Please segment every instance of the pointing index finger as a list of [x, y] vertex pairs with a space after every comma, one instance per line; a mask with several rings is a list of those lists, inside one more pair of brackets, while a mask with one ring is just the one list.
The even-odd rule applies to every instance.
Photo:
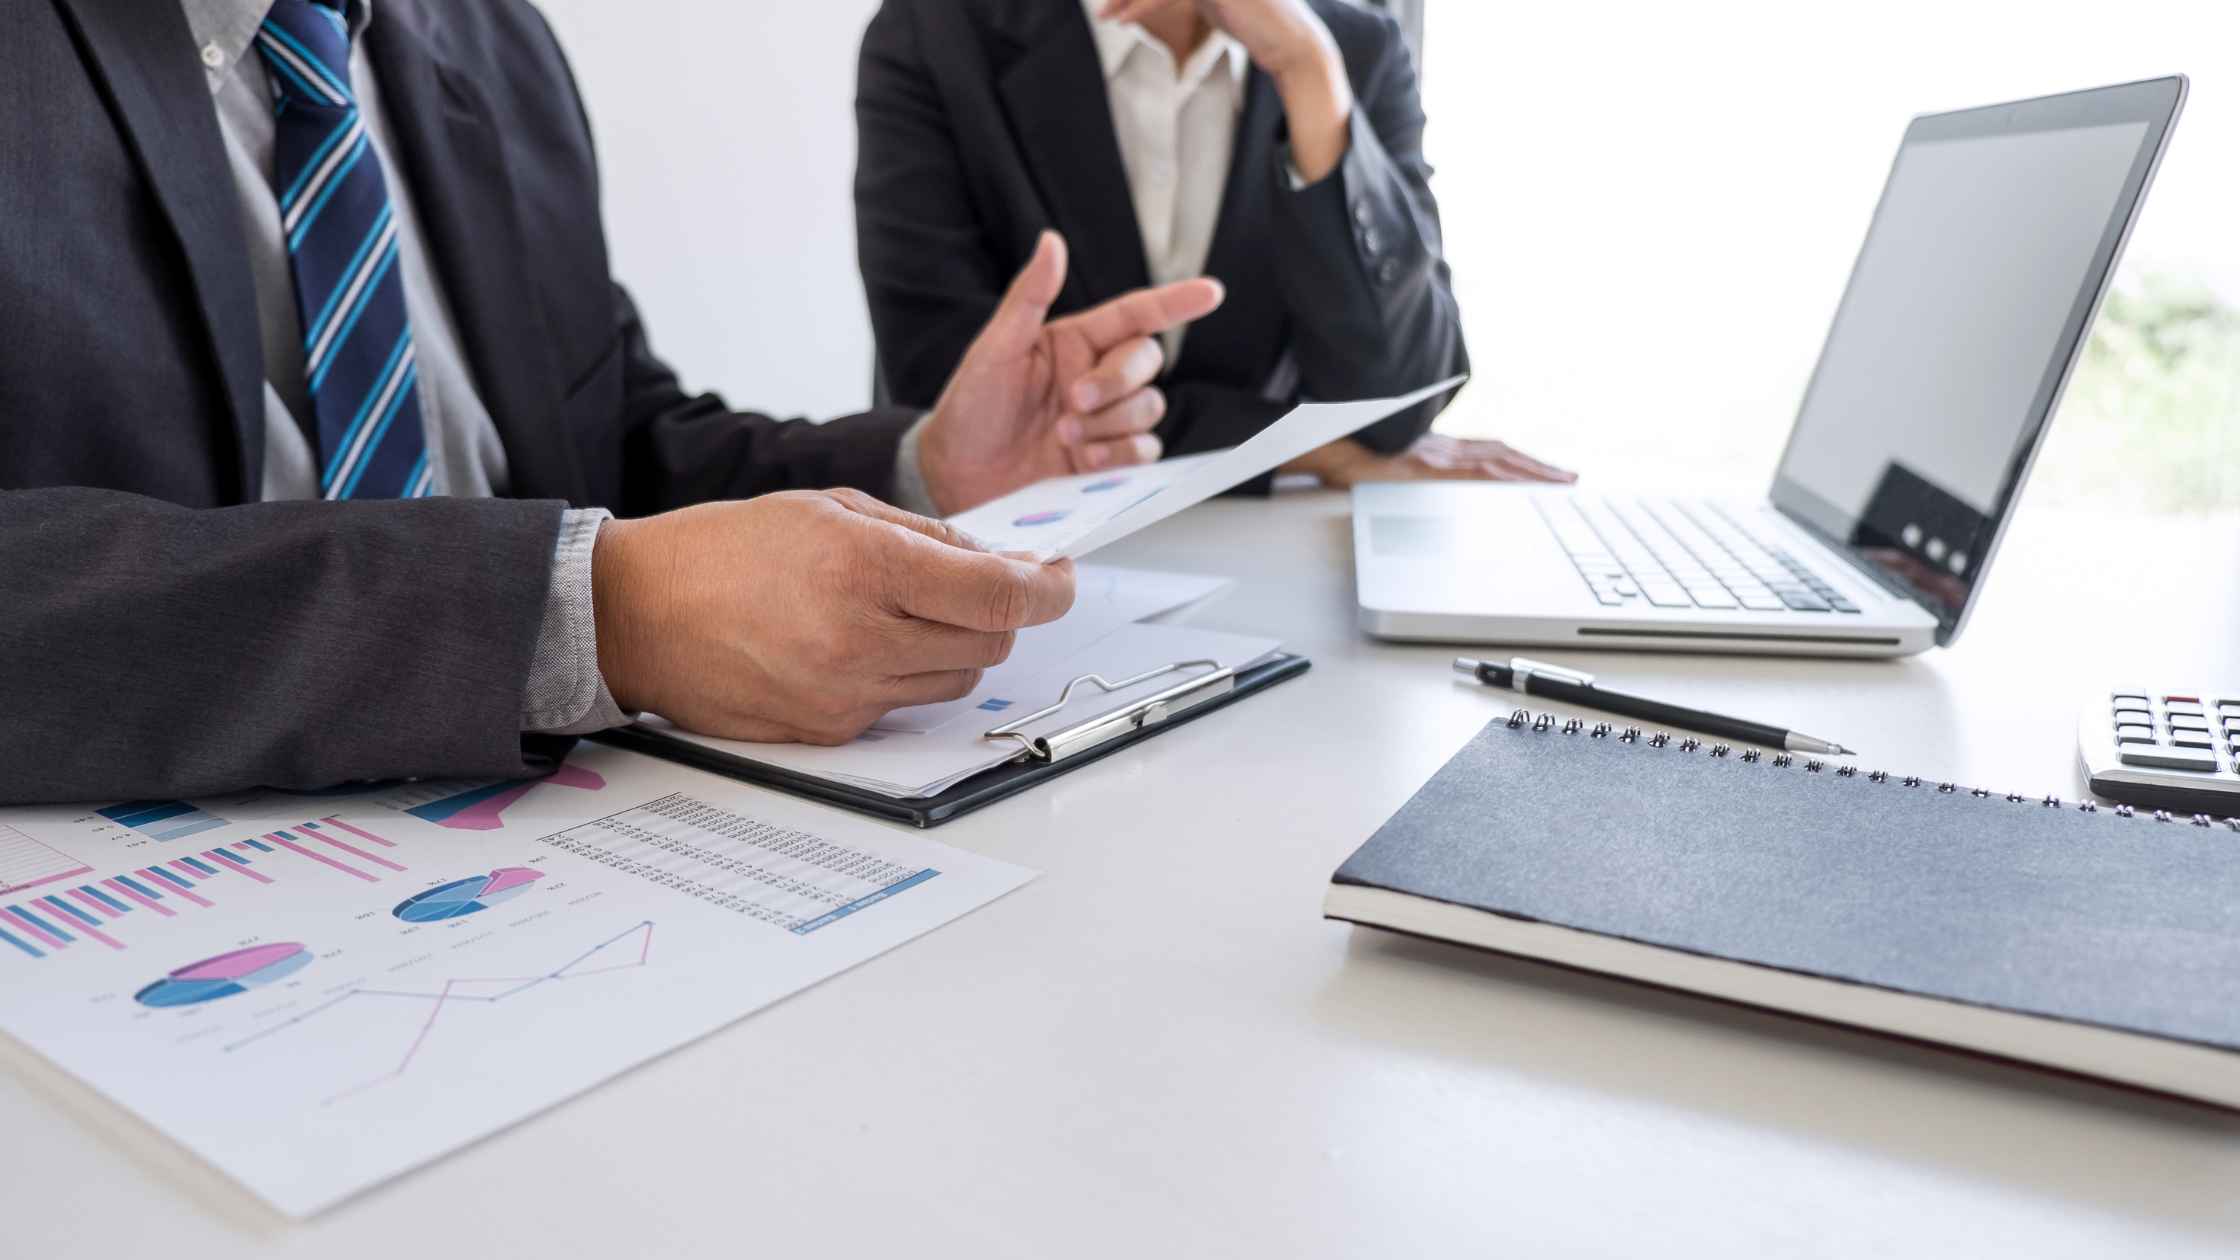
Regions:
[[1134, 337], [1152, 336], [1172, 326], [1201, 318], [1220, 306], [1226, 294], [1220, 281], [1211, 277], [1198, 277], [1161, 286], [1132, 291], [1090, 309], [1052, 323], [1067, 325], [1084, 337], [1098, 354]]

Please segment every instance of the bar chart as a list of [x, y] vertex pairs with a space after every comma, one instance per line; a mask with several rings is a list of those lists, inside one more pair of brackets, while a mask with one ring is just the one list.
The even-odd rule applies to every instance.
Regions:
[[101, 816], [162, 842], [172, 841], [229, 825], [227, 820], [184, 802], [175, 800], [147, 800], [122, 803], [95, 811]]
[[[145, 910], [147, 921], [174, 918], [186, 911], [216, 909], [229, 897], [228, 886], [244, 891], [328, 869], [365, 882], [381, 882], [381, 872], [404, 872], [405, 865], [379, 853], [396, 844], [358, 825], [329, 817], [144, 866], [106, 878], [0, 904], [0, 942], [38, 959], [90, 943], [121, 951], [129, 944], [112, 932], [116, 921]], [[0, 879], [15, 866], [34, 871], [42, 860], [28, 845], [44, 851], [68, 866], [32, 883], [43, 884], [88, 874], [93, 870], [10, 828], [0, 825]], [[18, 892], [32, 884], [0, 887], [0, 896]]]

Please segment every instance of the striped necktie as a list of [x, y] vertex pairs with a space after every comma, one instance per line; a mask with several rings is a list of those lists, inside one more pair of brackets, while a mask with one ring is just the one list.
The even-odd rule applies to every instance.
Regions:
[[282, 226], [291, 262], [304, 333], [305, 369], [319, 437], [322, 494], [327, 499], [420, 497], [430, 492], [432, 482], [418, 397], [415, 355], [398, 266], [397, 226], [379, 162], [373, 152], [349, 75], [349, 35], [338, 0], [274, 0], [256, 39], [276, 92], [274, 164]]

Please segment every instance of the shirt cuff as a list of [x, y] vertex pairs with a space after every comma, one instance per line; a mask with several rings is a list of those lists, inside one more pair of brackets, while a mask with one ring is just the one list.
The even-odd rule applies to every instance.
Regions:
[[923, 476], [918, 453], [919, 439], [931, 416], [930, 411], [920, 416], [903, 434], [898, 445], [893, 476], [893, 506], [923, 516], [940, 519], [942, 514], [932, 498]]
[[636, 717], [618, 708], [598, 668], [592, 580], [592, 556], [601, 522], [612, 517], [604, 508], [564, 511], [551, 569], [547, 602], [523, 699], [520, 729], [529, 732], [577, 736], [630, 723]]

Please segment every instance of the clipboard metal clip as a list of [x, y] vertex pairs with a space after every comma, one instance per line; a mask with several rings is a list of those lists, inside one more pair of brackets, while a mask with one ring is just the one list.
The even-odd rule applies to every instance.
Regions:
[[[1234, 690], [1236, 671], [1210, 659], [1175, 662], [1114, 683], [1094, 674], [1080, 676], [1069, 682], [1056, 703], [1042, 710], [1015, 719], [985, 733], [984, 739], [1016, 739], [1033, 759], [1054, 762], [1140, 728], [1166, 721], [1172, 714]], [[1064, 711], [1076, 689], [1089, 682], [1106, 692], [1124, 690], [1160, 676], [1196, 666], [1212, 667], [1210, 672], [1197, 675], [1153, 695], [1063, 729], [1039, 736], [1026, 735], [1021, 729]]]

